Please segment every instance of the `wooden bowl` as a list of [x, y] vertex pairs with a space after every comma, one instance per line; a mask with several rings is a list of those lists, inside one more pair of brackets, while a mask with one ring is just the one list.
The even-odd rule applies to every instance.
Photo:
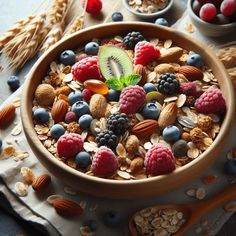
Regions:
[[[210, 49], [206, 49], [206, 45], [201, 44], [189, 36], [169, 28], [148, 23], [134, 22], [122, 22], [116, 23], [105, 24], [89, 28], [76, 33], [53, 46], [51, 50], [43, 54], [31, 70], [25, 83], [23, 91], [21, 110], [21, 115], [25, 134], [32, 149], [39, 161], [54, 175], [65, 184], [73, 188], [96, 196], [121, 199], [122, 198], [136, 198], [154, 196], [173, 190], [195, 178], [205, 170], [219, 157], [219, 153], [223, 148], [232, 123], [235, 108], [233, 87], [227, 75], [225, 68]], [[218, 78], [221, 89], [226, 100], [227, 109], [223, 123], [219, 134], [212, 145], [200, 156], [188, 164], [176, 170], [171, 174], [159, 176], [141, 180], [110, 180], [87, 175], [72, 168], [58, 160], [51, 154], [47, 150], [38, 138], [34, 129], [32, 117], [32, 101], [34, 97], [34, 92], [46, 74], [52, 61], [57, 59], [61, 52], [67, 49], [75, 49], [89, 41], [93, 38], [104, 38], [117, 35], [124, 35], [131, 31], [139, 31], [146, 36], [157, 37], [163, 40], [170, 39], [177, 45], [188, 50], [194, 51], [202, 55], [206, 64], [212, 69], [214, 74]]]

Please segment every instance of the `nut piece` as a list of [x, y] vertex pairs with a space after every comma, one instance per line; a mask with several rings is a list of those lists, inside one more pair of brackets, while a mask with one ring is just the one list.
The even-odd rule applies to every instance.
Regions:
[[180, 57], [181, 57], [183, 53], [183, 49], [179, 47], [173, 47], [168, 49], [162, 53], [159, 59], [159, 61], [164, 62], [177, 62]]
[[201, 129], [197, 128], [195, 128], [191, 130], [190, 133], [190, 138], [192, 142], [196, 144], [200, 142], [201, 142], [204, 137], [204, 135]]
[[139, 83], [137, 84], [142, 85], [144, 85], [147, 81], [147, 74], [144, 66], [139, 64], [137, 66], [136, 64], [133, 70], [133, 74], [137, 74], [141, 76], [142, 77]]
[[37, 88], [35, 92], [35, 99], [38, 104], [39, 105], [43, 107], [47, 107], [52, 105], [54, 101], [56, 94], [55, 96], [55, 91], [53, 87], [51, 85], [47, 84], [40, 84]]
[[126, 149], [129, 154], [133, 154], [137, 152], [138, 151], [139, 143], [139, 139], [134, 135], [130, 135], [127, 139], [125, 146]]
[[142, 170], [144, 165], [144, 159], [141, 157], [136, 157], [138, 158], [134, 158], [131, 162], [130, 167], [130, 169], [132, 173], [136, 173]]
[[199, 117], [198, 115], [197, 125], [201, 130], [206, 131], [210, 130], [211, 129], [213, 125], [213, 121], [211, 117], [210, 116], [200, 115]]
[[160, 128], [163, 129], [166, 127], [175, 123], [177, 116], [177, 114], [178, 108], [176, 103], [172, 102], [165, 106], [163, 110], [161, 112], [159, 117], [158, 122]]
[[64, 87], [57, 88], [55, 92], [57, 96], [62, 95], [68, 96], [70, 94], [71, 90], [68, 86], [62, 86]]
[[43, 191], [47, 188], [51, 181], [51, 179], [50, 175], [46, 174], [44, 174], [40, 176], [35, 179], [32, 184], [32, 188], [36, 191]]
[[106, 113], [107, 101], [105, 97], [99, 94], [94, 94], [91, 98], [90, 103], [90, 107], [89, 105], [91, 114], [94, 118], [99, 118], [104, 117]]
[[78, 216], [82, 214], [83, 210], [80, 205], [73, 201], [65, 199], [60, 198], [56, 198], [52, 203], [56, 211], [59, 215], [67, 217], [71, 217]]
[[181, 66], [178, 71], [179, 73], [184, 75], [188, 80], [193, 81], [198, 80], [202, 80], [204, 76], [203, 72], [201, 72], [203, 71], [197, 68], [197, 67], [185, 65], [186, 66]]
[[176, 70], [174, 68], [171, 64], [164, 63], [157, 65], [155, 68], [155, 72], [159, 74], [172, 73]]
[[32, 184], [35, 178], [33, 171], [29, 168], [27, 167], [21, 167], [21, 171], [20, 171], [22, 175], [25, 182], [30, 185], [31, 184]]
[[52, 108], [51, 113], [53, 120], [57, 123], [63, 121], [68, 110], [68, 103], [63, 100], [59, 100], [55, 103], [54, 104]]
[[142, 121], [135, 125], [132, 129], [132, 131], [136, 136], [141, 137], [145, 137], [150, 135], [155, 132], [158, 126], [158, 122], [154, 120], [148, 119], [143, 121]]
[[13, 120], [15, 116], [15, 106], [13, 104], [9, 104], [5, 106], [0, 110], [0, 125], [1, 129], [2, 127], [6, 127], [10, 125]]

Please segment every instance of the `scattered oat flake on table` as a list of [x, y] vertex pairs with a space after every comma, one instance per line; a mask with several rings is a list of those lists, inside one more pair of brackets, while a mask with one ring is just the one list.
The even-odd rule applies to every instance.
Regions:
[[33, 169], [31, 169], [27, 167], [21, 167], [21, 168], [20, 172], [25, 182], [30, 185], [32, 184], [35, 178], [34, 174], [32, 170]]
[[188, 22], [186, 22], [184, 27], [186, 31], [190, 33], [194, 33], [195, 31], [194, 27], [193, 27], [192, 23]]
[[83, 210], [84, 209], [85, 209], [87, 205], [87, 202], [84, 200], [82, 200], [79, 204]]
[[20, 107], [21, 103], [21, 99], [19, 98], [15, 98], [12, 102], [16, 108], [19, 107]]
[[6, 159], [12, 156], [16, 153], [16, 149], [12, 146], [9, 146], [5, 148], [2, 152], [0, 157], [3, 159]]
[[200, 187], [196, 190], [196, 198], [199, 200], [201, 200], [205, 198], [206, 194], [206, 192], [204, 188]]
[[11, 132], [12, 137], [13, 136], [16, 136], [20, 134], [22, 132], [22, 128], [20, 124], [19, 124], [15, 126]]
[[22, 197], [26, 196], [28, 193], [28, 186], [21, 182], [16, 182], [15, 185], [15, 190], [18, 195]]
[[236, 210], [236, 202], [234, 201], [230, 201], [232, 202], [228, 202], [224, 207], [224, 210], [227, 212], [235, 212]]
[[14, 160], [16, 161], [20, 160], [24, 160], [24, 159], [29, 157], [29, 153], [25, 151], [20, 151], [22, 152], [16, 152], [14, 156]]
[[80, 232], [82, 236], [92, 236], [93, 234], [93, 233], [89, 227], [87, 226], [81, 226], [80, 228]]
[[189, 189], [186, 191], [186, 195], [187, 195], [191, 197], [195, 197], [196, 193], [196, 190], [194, 189]]

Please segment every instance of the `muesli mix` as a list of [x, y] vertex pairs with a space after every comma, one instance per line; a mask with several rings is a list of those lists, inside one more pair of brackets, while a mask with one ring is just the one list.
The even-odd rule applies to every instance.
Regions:
[[90, 175], [118, 180], [136, 180], [169, 173], [195, 159], [211, 145], [219, 132], [226, 108], [225, 102], [217, 80], [211, 70], [204, 63], [204, 58], [195, 52], [188, 51], [175, 45], [171, 39], [164, 41], [154, 38], [149, 38], [139, 32], [129, 32], [124, 37], [118, 36], [108, 39], [94, 39], [76, 51], [68, 50], [62, 52], [58, 60], [51, 62], [49, 71], [36, 90], [33, 105], [33, 113], [34, 127], [38, 137], [51, 154], [72, 168]]

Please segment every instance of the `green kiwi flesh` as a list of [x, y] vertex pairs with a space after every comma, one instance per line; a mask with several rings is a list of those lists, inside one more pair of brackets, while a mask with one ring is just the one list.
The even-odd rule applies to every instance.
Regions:
[[133, 73], [133, 65], [131, 59], [125, 50], [122, 49], [114, 46], [107, 45], [105, 46], [101, 46], [99, 50], [98, 57], [99, 64], [101, 73], [105, 79], [116, 78], [120, 79], [120, 75], [126, 77]]

